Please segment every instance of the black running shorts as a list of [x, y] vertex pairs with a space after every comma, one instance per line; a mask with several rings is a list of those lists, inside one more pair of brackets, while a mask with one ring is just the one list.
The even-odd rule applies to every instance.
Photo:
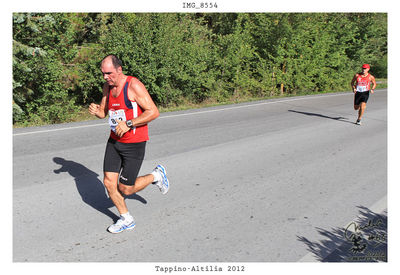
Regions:
[[146, 142], [134, 143], [124, 143], [118, 142], [111, 138], [109, 138], [106, 148], [103, 167], [103, 172], [113, 172], [120, 173], [119, 182], [125, 185], [134, 185], [143, 161], [145, 153]]
[[367, 103], [369, 96], [369, 91], [365, 91], [367, 92], [356, 92], [355, 94], [354, 101], [354, 105], [360, 105], [362, 101], [363, 102]]

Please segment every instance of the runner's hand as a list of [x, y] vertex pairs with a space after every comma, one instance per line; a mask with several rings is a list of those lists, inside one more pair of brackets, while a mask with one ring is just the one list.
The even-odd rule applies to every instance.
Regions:
[[89, 109], [89, 113], [93, 115], [99, 114], [98, 113], [100, 110], [100, 105], [93, 103], [91, 105], [90, 103]]
[[372, 95], [374, 92], [374, 90], [371, 90]]
[[120, 120], [119, 122], [118, 120], [118, 126], [117, 124], [115, 131], [116, 129], [115, 133], [116, 131], [117, 136], [121, 137], [127, 132], [131, 129], [127, 126], [125, 121]]

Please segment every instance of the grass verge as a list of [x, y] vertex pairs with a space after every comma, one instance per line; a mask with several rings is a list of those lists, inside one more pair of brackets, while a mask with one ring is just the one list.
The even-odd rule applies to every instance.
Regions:
[[[278, 95], [274, 96], [254, 97], [233, 98], [223, 101], [219, 101], [209, 99], [201, 103], [184, 102], [178, 106], [170, 106], [168, 107], [158, 106], [160, 113], [178, 111], [210, 107], [241, 103], [248, 102], [271, 99], [280, 98], [299, 96], [320, 94], [329, 93], [333, 91], [327, 92], [299, 92], [295, 94], [286, 94], [282, 96]], [[96, 120], [97, 118], [89, 114], [87, 105], [79, 108], [76, 113], [71, 115], [68, 119], [60, 123], [76, 122], [92, 120]], [[42, 122], [25, 122], [23, 123], [15, 123], [12, 127], [17, 128], [48, 125], [48, 123]], [[387, 79], [377, 79], [377, 89], [387, 88]]]

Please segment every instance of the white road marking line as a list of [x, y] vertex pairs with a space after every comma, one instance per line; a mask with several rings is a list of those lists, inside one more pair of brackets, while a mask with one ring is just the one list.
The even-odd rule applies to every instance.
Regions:
[[66, 130], [71, 129], [75, 129], [91, 127], [102, 126], [109, 124], [101, 123], [103, 124], [98, 124], [86, 125], [71, 127], [62, 128], [46, 130], [34, 131], [30, 132], [20, 133], [13, 134], [13, 136], [29, 135], [30, 134], [42, 133], [58, 131]]
[[[166, 116], [162, 116], [157, 119], [171, 118], [178, 117], [195, 115], [208, 113], [225, 111], [234, 109], [238, 109], [264, 105], [296, 101], [307, 99], [312, 99], [324, 97], [330, 97], [346, 95], [348, 96], [351, 93], [343, 93], [339, 94], [322, 95], [316, 96], [309, 96], [273, 101], [268, 101], [259, 103], [230, 107], [217, 109], [204, 111], [180, 114]], [[20, 133], [13, 134], [13, 136], [19, 136], [32, 134], [43, 133], [73, 129], [102, 126], [108, 125], [108, 123], [101, 123], [103, 124], [81, 125], [83, 126], [68, 127], [55, 129], [45, 130], [34, 131], [30, 132]]]
[[176, 117], [194, 115], [208, 113], [223, 111], [229, 110], [236, 109], [246, 108], [255, 106], [266, 105], [285, 102], [296, 101], [304, 99], [312, 99], [322, 97], [330, 97], [334, 96], [349, 95], [347, 94], [333, 94], [333, 95], [313, 96], [297, 98], [288, 99], [286, 100], [270, 101], [252, 104], [237, 106], [224, 108], [212, 110], [202, 111], [190, 113], [180, 114], [161, 117], [159, 118], [165, 118]]

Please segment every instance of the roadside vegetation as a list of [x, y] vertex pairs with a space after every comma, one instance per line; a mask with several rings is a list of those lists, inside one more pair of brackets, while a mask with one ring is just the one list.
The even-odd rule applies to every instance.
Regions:
[[383, 13], [213, 13], [199, 14], [165, 13], [13, 13], [13, 127], [21, 127], [92, 119], [87, 113], [87, 106], [92, 102], [99, 102], [102, 95], [102, 77], [99, 67], [101, 59], [108, 54], [115, 54], [123, 61], [125, 73], [139, 78], [145, 85], [162, 112], [277, 97], [350, 90], [350, 80], [364, 62], [371, 64], [371, 73], [380, 79], [379, 89], [386, 86], [387, 70], [387, 14]]

